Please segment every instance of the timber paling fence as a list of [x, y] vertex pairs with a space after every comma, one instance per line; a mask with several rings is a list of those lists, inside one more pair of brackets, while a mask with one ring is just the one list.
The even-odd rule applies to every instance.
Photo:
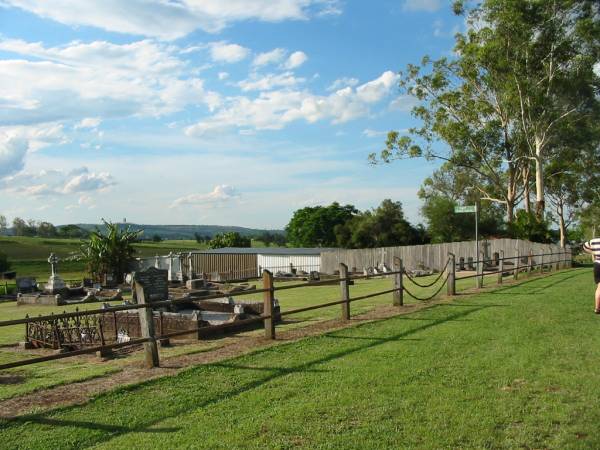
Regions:
[[[100, 356], [107, 356], [111, 350], [140, 344], [144, 345], [146, 367], [159, 367], [158, 342], [163, 342], [173, 337], [195, 334], [199, 336], [212, 334], [217, 330], [223, 330], [263, 322], [266, 339], [275, 339], [277, 318], [341, 304], [341, 320], [346, 321], [351, 319], [350, 304], [354, 302], [392, 293], [392, 305], [403, 307], [405, 294], [418, 301], [428, 301], [434, 298], [446, 287], [448, 296], [456, 295], [456, 281], [467, 279], [476, 279], [475, 287], [483, 288], [485, 276], [497, 274], [497, 284], [502, 284], [504, 275], [511, 275], [516, 281], [522, 272], [531, 274], [537, 266], [542, 274], [545, 268], [552, 271], [571, 267], [571, 255], [568, 251], [534, 254], [531, 249], [528, 254], [522, 254], [517, 250], [515, 256], [507, 257], [501, 252], [498, 259], [485, 258], [483, 252], [475, 263], [475, 274], [457, 276], [455, 254], [448, 254], [443, 270], [431, 281], [419, 282], [406, 270], [400, 258], [394, 258], [393, 271], [377, 275], [351, 275], [346, 265], [340, 262], [338, 279], [279, 286], [275, 287], [273, 283], [273, 274], [265, 269], [262, 276], [263, 288], [248, 291], [232, 292], [229, 296], [245, 296], [259, 293], [263, 295], [263, 312], [260, 316], [228, 323], [162, 334], [155, 334], [151, 309], [190, 301], [186, 299], [145, 302], [142, 286], [136, 286], [139, 304], [117, 306], [101, 309], [95, 309], [19, 319], [0, 321], [0, 327], [12, 326], [47, 321], [52, 323], [71, 318], [80, 318], [93, 315], [112, 314], [118, 311], [131, 310], [139, 310], [140, 324], [143, 337], [132, 339], [126, 342], [105, 343], [101, 329], [99, 334], [102, 340], [101, 345], [94, 345], [76, 350], [35, 357], [3, 364], [0, 364], [0, 371], [22, 366], [99, 352]], [[282, 311], [275, 314], [275, 292], [331, 284], [340, 284], [340, 298], [330, 302]], [[353, 297], [350, 296], [350, 287], [355, 280], [374, 278], [391, 277], [394, 286], [390, 289]], [[413, 286], [421, 288], [430, 288], [436, 286], [432, 294], [422, 297], [413, 292]], [[222, 294], [203, 297], [202, 300], [222, 298]], [[80, 344], [85, 344], [83, 336], [79, 336]]]

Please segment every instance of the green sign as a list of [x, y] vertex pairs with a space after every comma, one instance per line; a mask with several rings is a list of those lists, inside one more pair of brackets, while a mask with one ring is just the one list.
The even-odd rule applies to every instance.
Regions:
[[470, 205], [472, 206], [456, 206], [454, 210], [455, 213], [475, 213], [476, 211], [476, 206], [474, 205]]

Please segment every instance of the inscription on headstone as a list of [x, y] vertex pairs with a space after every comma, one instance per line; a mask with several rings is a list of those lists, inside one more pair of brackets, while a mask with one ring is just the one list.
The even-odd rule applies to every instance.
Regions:
[[134, 281], [143, 287], [145, 299], [149, 302], [164, 300], [168, 299], [168, 270], [157, 269], [151, 266], [148, 270], [140, 271], [134, 273]]

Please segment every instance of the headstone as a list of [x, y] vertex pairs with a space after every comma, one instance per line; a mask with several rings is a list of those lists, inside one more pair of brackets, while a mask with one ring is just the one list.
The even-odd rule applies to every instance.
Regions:
[[135, 283], [140, 284], [143, 288], [146, 301], [150, 302], [164, 300], [168, 299], [168, 271], [151, 267], [143, 271], [134, 272], [133, 278]]
[[29, 293], [33, 292], [37, 290], [37, 282], [35, 278], [31, 277], [18, 277], [16, 280], [17, 293]]
[[205, 285], [205, 280], [203, 279], [190, 279], [192, 280], [187, 280], [186, 284], [186, 288], [190, 290], [200, 289], [204, 287]]

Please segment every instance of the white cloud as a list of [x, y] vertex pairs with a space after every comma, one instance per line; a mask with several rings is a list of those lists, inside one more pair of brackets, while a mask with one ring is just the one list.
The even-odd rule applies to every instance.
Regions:
[[22, 172], [4, 179], [0, 185], [0, 190], [3, 190], [32, 197], [51, 196], [59, 196], [73, 194], [81, 194], [93, 192], [101, 192], [116, 184], [115, 180], [109, 172], [92, 172], [84, 166], [67, 172], [59, 170], [43, 170], [36, 173], [30, 173]]
[[302, 120], [312, 123], [322, 120], [329, 120], [333, 123], [343, 123], [369, 114], [369, 107], [380, 101], [390, 93], [398, 78], [393, 72], [387, 71], [376, 79], [355, 88], [347, 87], [325, 96], [316, 95], [307, 91], [289, 90], [278, 90], [260, 93], [258, 97], [253, 99], [243, 96], [232, 97], [225, 99], [222, 106], [210, 117], [191, 126], [186, 129], [187, 135], [202, 135], [209, 132], [220, 131], [231, 127], [246, 128], [253, 128], [258, 130], [279, 129], [292, 122]]
[[404, 10], [411, 11], [416, 11], [435, 12], [442, 8], [443, 5], [442, 0], [405, 0], [403, 7]]
[[5, 135], [0, 135], [0, 179], [18, 172], [23, 169], [25, 158], [28, 148], [28, 142], [21, 138], [10, 137]]
[[386, 135], [388, 131], [379, 131], [368, 128], [363, 130], [362, 134], [367, 137], [370, 138], [380, 137]]
[[82, 173], [76, 174], [67, 181], [62, 191], [66, 194], [73, 193], [77, 193], [103, 190], [115, 184], [114, 180], [110, 174], [106, 172], [96, 173], [90, 173], [87, 169]]
[[600, 77], [600, 61], [593, 66], [594, 73], [599, 77]]
[[343, 88], [348, 87], [352, 87], [356, 86], [359, 82], [360, 81], [356, 78], [345, 77], [337, 79], [326, 89], [329, 91], [336, 91]]
[[101, 121], [101, 119], [96, 117], [97, 118], [86, 118], [82, 120], [77, 124], [75, 125], [75, 129], [79, 129], [96, 128], [100, 125]]
[[271, 90], [277, 87], [292, 87], [305, 82], [304, 78], [295, 77], [291, 71], [279, 74], [269, 74], [265, 76], [259, 76], [255, 74], [248, 79], [239, 82], [238, 85], [243, 91], [251, 91], [255, 90], [264, 91]]
[[78, 26], [91, 26], [115, 32], [154, 37], [167, 40], [171, 40], [182, 37], [199, 28], [208, 32], [217, 32], [234, 22], [249, 20], [258, 20], [270, 22], [278, 22], [288, 20], [305, 20], [312, 16], [328, 15], [341, 13], [339, 2], [334, 0], [207, 0], [180, 0], [176, 1], [156, 0], [112, 0], [92, 1], [70, 0], [2, 0], [3, 4], [17, 7], [35, 14], [67, 25]]
[[308, 58], [308, 57], [304, 52], [300, 51], [296, 51], [290, 55], [284, 65], [285, 69], [294, 69], [304, 64]]
[[249, 54], [250, 50], [237, 44], [230, 44], [224, 41], [210, 43], [209, 49], [210, 47], [210, 54], [213, 61], [218, 62], [233, 63], [238, 62], [246, 58]]
[[268, 52], [260, 53], [256, 55], [252, 63], [254, 67], [265, 66], [263, 65], [278, 63], [282, 61], [286, 54], [286, 50], [281, 48], [276, 48]]
[[227, 72], [219, 72], [218, 75], [218, 79], [222, 81], [227, 79], [228, 77], [229, 79], [229, 73]]
[[177, 199], [172, 203], [171, 208], [175, 208], [184, 205], [191, 205], [200, 206], [213, 205], [211, 206], [221, 205], [232, 200], [239, 199], [240, 195], [233, 186], [226, 185], [216, 185], [211, 193], [203, 194], [191, 194]]
[[157, 116], [179, 111], [190, 105], [206, 104], [211, 109], [219, 104], [219, 95], [205, 90], [201, 79], [195, 77], [193, 70], [186, 61], [179, 59], [177, 47], [146, 40], [120, 45], [102, 41], [87, 43], [73, 42], [64, 46], [47, 48], [38, 43], [30, 43], [19, 40], [0, 40], [0, 49], [38, 59], [36, 60], [14, 59], [0, 59], [0, 125], [23, 124], [32, 124], [52, 121], [92, 119], [97, 120], [108, 117]]

